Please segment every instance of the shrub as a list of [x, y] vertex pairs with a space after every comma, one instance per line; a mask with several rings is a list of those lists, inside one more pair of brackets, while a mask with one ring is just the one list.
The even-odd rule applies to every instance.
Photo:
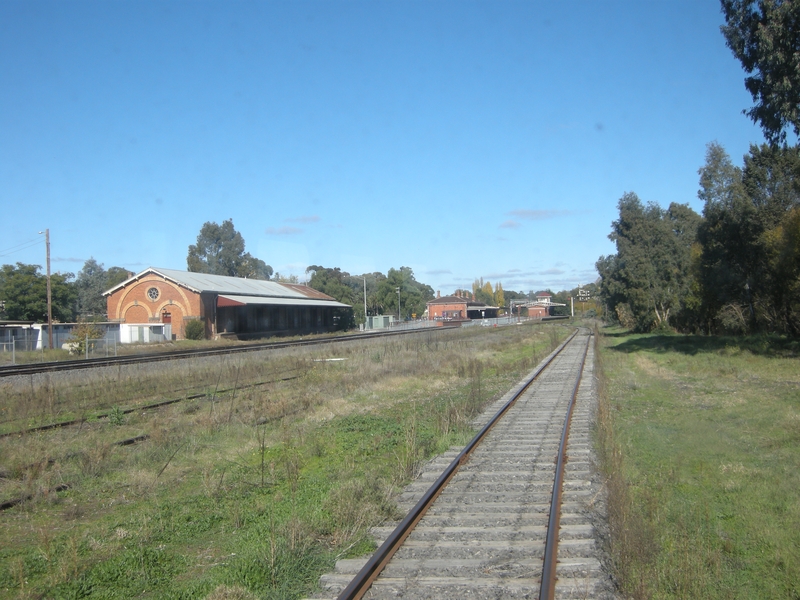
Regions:
[[192, 340], [201, 340], [205, 338], [205, 326], [202, 320], [195, 319], [187, 322], [185, 326], [185, 338]]
[[71, 336], [67, 340], [68, 347], [70, 354], [77, 355], [83, 355], [86, 351], [86, 344], [88, 339], [91, 348], [91, 341], [103, 338], [104, 333], [101, 329], [91, 322], [81, 321], [77, 325], [71, 332]]

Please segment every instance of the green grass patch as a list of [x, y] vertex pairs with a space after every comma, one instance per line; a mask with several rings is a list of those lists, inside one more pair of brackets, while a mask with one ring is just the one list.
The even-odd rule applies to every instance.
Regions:
[[624, 478], [624, 490], [611, 484], [610, 512], [621, 511], [612, 525], [612, 548], [615, 566], [625, 594], [639, 598], [800, 598], [800, 424], [800, 364], [797, 341], [761, 335], [747, 338], [664, 335], [631, 335], [613, 328], [603, 333], [601, 359], [605, 375], [606, 414], [617, 454], [606, 448], [606, 466], [620, 470]]

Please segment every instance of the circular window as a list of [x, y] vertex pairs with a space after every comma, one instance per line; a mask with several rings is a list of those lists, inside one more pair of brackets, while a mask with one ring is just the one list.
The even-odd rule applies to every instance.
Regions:
[[147, 290], [147, 294], [148, 298], [152, 301], [156, 301], [159, 297], [160, 293], [157, 287], [152, 287]]

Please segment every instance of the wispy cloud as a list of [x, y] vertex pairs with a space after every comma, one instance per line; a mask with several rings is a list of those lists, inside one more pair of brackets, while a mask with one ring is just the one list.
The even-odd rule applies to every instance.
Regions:
[[285, 222], [304, 223], [315, 223], [321, 220], [318, 215], [303, 215], [303, 216], [292, 218], [285, 219]]
[[518, 222], [513, 220], [505, 220], [500, 226], [500, 228], [508, 228], [513, 229], [518, 228], [522, 225]]
[[566, 273], [563, 270], [555, 268], [551, 268], [541, 272], [540, 274], [543, 275], [560, 275]]
[[554, 218], [559, 216], [563, 216], [571, 214], [571, 211], [563, 210], [542, 210], [520, 209], [515, 209], [505, 214], [524, 220], [545, 220]]
[[452, 270], [441, 269], [443, 270], [434, 270], [426, 271], [426, 274], [431, 275], [437, 275], [452, 274]]
[[266, 235], [295, 235], [299, 234], [303, 232], [303, 230], [295, 227], [284, 226], [278, 228], [270, 227], [265, 230]]

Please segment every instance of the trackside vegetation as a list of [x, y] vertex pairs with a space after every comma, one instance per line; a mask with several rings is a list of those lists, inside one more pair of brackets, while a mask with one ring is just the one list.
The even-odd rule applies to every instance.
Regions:
[[610, 548], [615, 577], [626, 598], [800, 598], [800, 425], [800, 343], [778, 336], [719, 337], [627, 333], [617, 328], [607, 328], [599, 335], [596, 368], [600, 373], [601, 402], [598, 439], [609, 492]]
[[[77, 416], [84, 421], [78, 426], [0, 438], [0, 503], [18, 502], [0, 513], [0, 598], [302, 598], [314, 592], [321, 574], [331, 570], [337, 558], [361, 555], [373, 549], [369, 527], [399, 517], [392, 498], [415, 473], [423, 460], [471, 438], [470, 420], [490, 401], [504, 394], [571, 331], [557, 324], [525, 324], [517, 326], [424, 332], [405, 337], [184, 361], [180, 363], [125, 367], [0, 381], [0, 423], [5, 433]], [[145, 405], [171, 399], [181, 401], [146, 411]]]

